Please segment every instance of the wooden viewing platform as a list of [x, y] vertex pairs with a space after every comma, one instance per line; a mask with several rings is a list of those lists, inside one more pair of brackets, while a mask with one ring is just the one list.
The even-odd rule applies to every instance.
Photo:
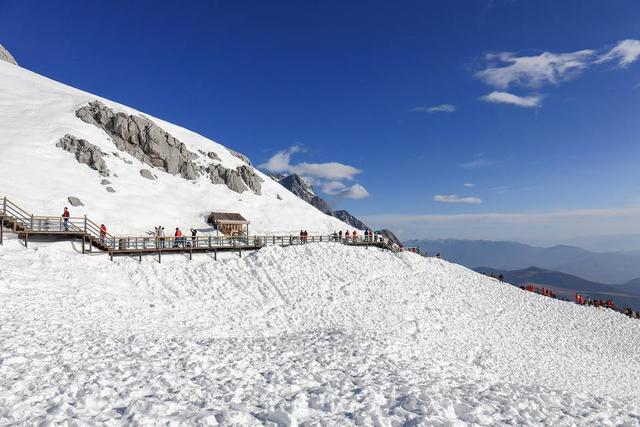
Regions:
[[168, 236], [164, 237], [150, 236], [116, 236], [109, 233], [101, 234], [100, 226], [86, 217], [70, 217], [65, 219], [60, 216], [36, 216], [23, 209], [3, 196], [0, 212], [0, 244], [3, 244], [3, 235], [5, 227], [24, 240], [24, 245], [28, 246], [29, 236], [41, 236], [69, 240], [82, 240], [82, 254], [95, 248], [110, 255], [111, 259], [116, 255], [138, 255], [139, 259], [144, 255], [158, 255], [160, 261], [163, 253], [188, 253], [191, 260], [192, 253], [213, 252], [217, 260], [217, 252], [236, 251], [241, 256], [243, 250], [257, 250], [263, 247], [272, 245], [287, 246], [326, 242], [333, 242], [353, 246], [375, 247], [395, 251], [401, 250], [398, 246], [381, 236], [350, 238], [341, 238], [336, 235], [314, 235], [303, 238], [299, 236], [291, 235], [238, 236], [230, 237], [214, 235], [184, 236], [180, 237]]

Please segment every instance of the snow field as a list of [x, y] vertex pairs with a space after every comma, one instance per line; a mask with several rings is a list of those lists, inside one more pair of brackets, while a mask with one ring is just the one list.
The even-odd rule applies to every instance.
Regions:
[[[198, 150], [216, 152], [225, 167], [233, 169], [244, 164], [241, 160], [230, 154], [226, 147], [193, 132], [114, 102], [54, 81], [4, 61], [0, 61], [0, 197], [5, 196], [35, 215], [60, 215], [64, 206], [69, 206], [68, 196], [78, 197], [86, 206], [71, 208], [71, 215], [79, 217], [86, 215], [99, 224], [103, 223], [116, 235], [144, 236], [160, 224], [170, 230], [174, 227], [208, 229], [206, 218], [211, 211], [239, 212], [252, 223], [250, 230], [252, 234], [297, 234], [301, 229], [324, 234], [352, 228], [335, 218], [324, 214], [257, 170], [257, 174], [263, 179], [261, 196], [249, 191], [238, 194], [223, 185], [213, 185], [204, 175], [195, 181], [189, 181], [142, 163], [128, 154], [119, 151], [106, 133], [97, 127], [84, 122], [75, 116], [75, 110], [97, 99], [116, 111], [134, 115], [144, 115], [187, 146], [190, 151], [203, 157]], [[66, 133], [88, 141], [110, 155], [104, 159], [112, 175], [108, 179], [116, 193], [107, 192], [97, 171], [77, 162], [73, 154], [56, 147], [57, 143]], [[158, 180], [152, 181], [140, 176], [140, 169], [150, 169]]]
[[118, 258], [112, 263], [104, 256], [80, 256], [70, 243], [36, 244], [26, 250], [13, 238], [0, 248], [0, 409], [0, 424], [51, 422], [129, 424], [190, 423], [209, 425], [402, 425], [589, 424], [608, 425], [639, 425], [640, 334], [637, 321], [609, 311], [601, 311], [545, 298], [504, 285], [444, 260], [331, 244], [317, 244], [286, 248], [270, 247], [241, 258], [229, 253], [215, 263], [209, 255], [196, 255], [192, 262], [179, 255], [163, 257], [162, 265], [153, 259]]

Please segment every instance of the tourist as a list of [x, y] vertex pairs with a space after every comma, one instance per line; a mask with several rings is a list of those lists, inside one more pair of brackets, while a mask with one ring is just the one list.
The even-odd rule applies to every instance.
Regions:
[[191, 235], [191, 239], [192, 243], [191, 242], [192, 247], [196, 247], [197, 245], [197, 236], [198, 230], [194, 229], [195, 228], [190, 228]]
[[105, 241], [107, 233], [107, 229], [105, 225], [103, 224], [101, 224], [100, 229], [100, 237], [103, 242]]
[[67, 207], [64, 207], [63, 214], [62, 212], [63, 226], [65, 231], [68, 231], [69, 227], [68, 223], [69, 221], [70, 213]]

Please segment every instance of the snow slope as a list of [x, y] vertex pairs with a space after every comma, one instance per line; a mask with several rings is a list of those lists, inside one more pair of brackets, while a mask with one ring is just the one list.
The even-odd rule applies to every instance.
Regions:
[[[72, 209], [72, 216], [87, 215], [99, 223], [104, 223], [116, 234], [142, 234], [161, 224], [167, 227], [206, 227], [205, 217], [213, 210], [239, 212], [252, 222], [251, 233], [298, 233], [301, 228], [313, 233], [326, 233], [349, 228], [346, 224], [315, 209], [264, 175], [257, 172], [264, 180], [261, 196], [248, 191], [241, 194], [233, 192], [224, 185], [213, 185], [206, 177], [202, 177], [195, 183], [147, 166], [122, 151], [118, 155], [133, 163], [129, 164], [112, 155], [105, 159], [112, 174], [109, 178], [116, 193], [108, 193], [100, 182], [102, 178], [95, 170], [77, 162], [72, 154], [54, 146], [66, 133], [88, 141], [107, 153], [119, 151], [104, 131], [77, 118], [74, 111], [97, 98], [114, 110], [136, 115], [141, 113], [130, 108], [56, 82], [9, 63], [0, 61], [0, 197], [5, 195], [35, 214], [46, 215], [59, 215], [69, 196], [78, 197], [86, 206]], [[225, 147], [191, 131], [155, 118], [145, 115], [169, 133], [184, 143], [191, 152], [214, 151], [221, 159], [223, 166], [232, 169], [245, 163], [229, 153]], [[159, 177], [155, 182], [142, 177], [139, 172], [142, 168], [151, 170]]]
[[168, 422], [213, 425], [256, 425], [271, 422], [281, 425], [493, 425], [497, 424], [602, 425], [640, 425], [640, 322], [618, 314], [545, 298], [490, 279], [444, 260], [331, 244], [318, 244], [289, 248], [269, 247], [241, 259], [230, 254], [216, 262], [206, 255], [198, 255], [190, 262], [181, 256], [164, 257], [162, 265], [147, 257], [142, 262], [122, 257], [112, 263], [104, 256], [79, 256], [70, 243], [34, 245], [27, 250], [11, 239], [0, 251], [0, 417], [0, 424], [34, 424], [39, 422], [164, 424]]

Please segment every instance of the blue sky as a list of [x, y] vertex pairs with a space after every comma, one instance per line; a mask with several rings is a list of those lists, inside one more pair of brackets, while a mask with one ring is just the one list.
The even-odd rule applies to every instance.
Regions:
[[640, 120], [640, 4], [636, 1], [494, 1], [318, 2], [176, 2], [115, 1], [104, 3], [72, 1], [58, 2], [0, 0], [0, 42], [28, 69], [185, 126], [250, 156], [255, 163], [309, 175], [329, 201], [377, 225], [398, 230], [403, 236], [511, 239], [535, 242], [557, 242], [581, 235], [640, 232]]

